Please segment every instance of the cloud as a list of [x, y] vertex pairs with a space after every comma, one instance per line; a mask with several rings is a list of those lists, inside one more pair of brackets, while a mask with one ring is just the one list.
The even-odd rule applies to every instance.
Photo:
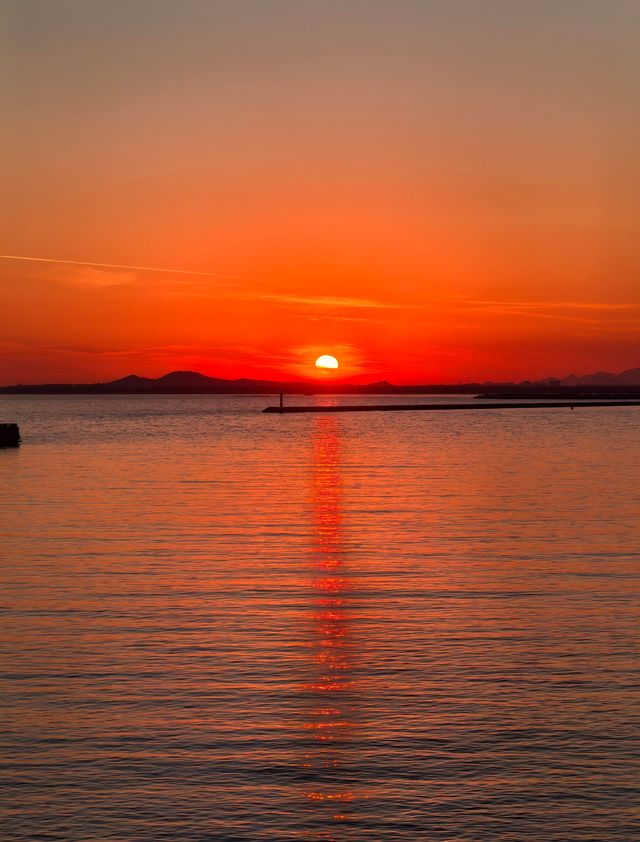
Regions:
[[[10, 255], [0, 255], [1, 260], [49, 264], [54, 270], [54, 277], [59, 282], [86, 289], [106, 289], [114, 287], [141, 285], [149, 282], [144, 278], [145, 272], [169, 276], [153, 283], [154, 292], [182, 296], [187, 295], [218, 299], [239, 299], [256, 300], [310, 308], [345, 309], [403, 309], [401, 305], [366, 298], [316, 295], [307, 296], [288, 292], [270, 292], [263, 289], [265, 281], [238, 275], [122, 264], [115, 264]], [[214, 287], [205, 283], [205, 279], [216, 279], [219, 283]], [[170, 276], [183, 276], [181, 281]]]
[[[590, 325], [608, 326], [637, 325], [640, 314], [640, 306], [634, 303], [621, 302], [557, 301], [501, 301], [493, 299], [457, 299], [453, 305], [453, 310], [459, 312], [480, 312], [485, 315], [505, 316], [564, 321]], [[619, 318], [630, 314], [632, 318]]]
[[100, 289], [133, 285], [137, 279], [136, 273], [132, 271], [105, 269], [100, 269], [92, 267], [77, 267], [69, 271], [57, 273], [57, 280], [70, 285], [81, 288]]
[[400, 305], [371, 299], [328, 296], [305, 296], [286, 293], [256, 293], [255, 297], [266, 300], [309, 307], [323, 307], [357, 309], [401, 309]]
[[101, 263], [102, 262], [67, 260], [27, 256], [5, 255], [0, 255], [0, 259], [14, 261], [19, 261], [87, 267], [93, 267], [101, 269], [124, 270], [130, 270], [136, 272], [150, 272], [166, 274], [174, 274], [215, 278], [223, 278], [237, 280], [252, 280], [244, 277], [209, 272], [177, 269], [130, 265]]
[[582, 301], [539, 301], [531, 300], [517, 301], [486, 299], [457, 299], [456, 303], [464, 306], [487, 309], [496, 308], [507, 310], [514, 310], [542, 309], [551, 311], [567, 309], [584, 310], [612, 310], [610, 311], [637, 309], [639, 305], [632, 303], [596, 302]]

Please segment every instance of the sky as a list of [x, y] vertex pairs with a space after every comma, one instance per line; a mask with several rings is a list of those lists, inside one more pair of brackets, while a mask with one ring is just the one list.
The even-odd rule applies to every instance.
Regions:
[[0, 382], [96, 382], [134, 373], [153, 377], [175, 369], [194, 369], [213, 376], [294, 379], [314, 375], [313, 359], [324, 352], [340, 359], [339, 378], [363, 382], [385, 379], [398, 383], [515, 380], [640, 366], [640, 4], [635, 0], [243, 0], [3, 0], [0, 10], [1, 179], [0, 260]]

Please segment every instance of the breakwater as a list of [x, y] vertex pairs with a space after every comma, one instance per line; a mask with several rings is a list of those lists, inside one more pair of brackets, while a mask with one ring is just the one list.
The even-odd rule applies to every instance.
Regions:
[[560, 408], [571, 409], [578, 408], [640, 406], [640, 400], [621, 401], [553, 401], [523, 402], [517, 401], [486, 403], [416, 404], [379, 404], [316, 406], [269, 406], [264, 409], [263, 413], [278, 414], [325, 413], [354, 412], [364, 412], [431, 411], [463, 411], [515, 409], [539, 409]]

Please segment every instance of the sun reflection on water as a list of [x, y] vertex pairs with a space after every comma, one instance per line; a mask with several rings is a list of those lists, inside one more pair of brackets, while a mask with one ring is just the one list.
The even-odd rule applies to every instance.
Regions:
[[349, 621], [353, 586], [345, 561], [342, 514], [341, 450], [338, 421], [330, 416], [315, 419], [312, 441], [313, 470], [312, 475], [313, 536], [308, 610], [309, 630], [308, 640], [310, 681], [304, 686], [304, 730], [307, 736], [302, 764], [306, 772], [304, 795], [310, 810], [308, 838], [333, 839], [332, 831], [353, 819], [353, 806], [357, 798], [354, 769], [354, 742], [358, 726], [353, 669], [353, 636]]

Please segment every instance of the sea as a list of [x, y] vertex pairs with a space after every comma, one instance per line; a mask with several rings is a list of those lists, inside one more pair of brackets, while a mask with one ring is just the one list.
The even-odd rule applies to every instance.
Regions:
[[[0, 450], [1, 664], [0, 792], [3, 842], [242, 842], [328, 840], [488, 842], [638, 842], [640, 830], [640, 407], [433, 412], [265, 415], [266, 396], [2, 396], [0, 422], [19, 422], [23, 441], [19, 448]], [[399, 397], [287, 397], [297, 403], [399, 402]], [[469, 397], [409, 397], [408, 402], [467, 401]]]

